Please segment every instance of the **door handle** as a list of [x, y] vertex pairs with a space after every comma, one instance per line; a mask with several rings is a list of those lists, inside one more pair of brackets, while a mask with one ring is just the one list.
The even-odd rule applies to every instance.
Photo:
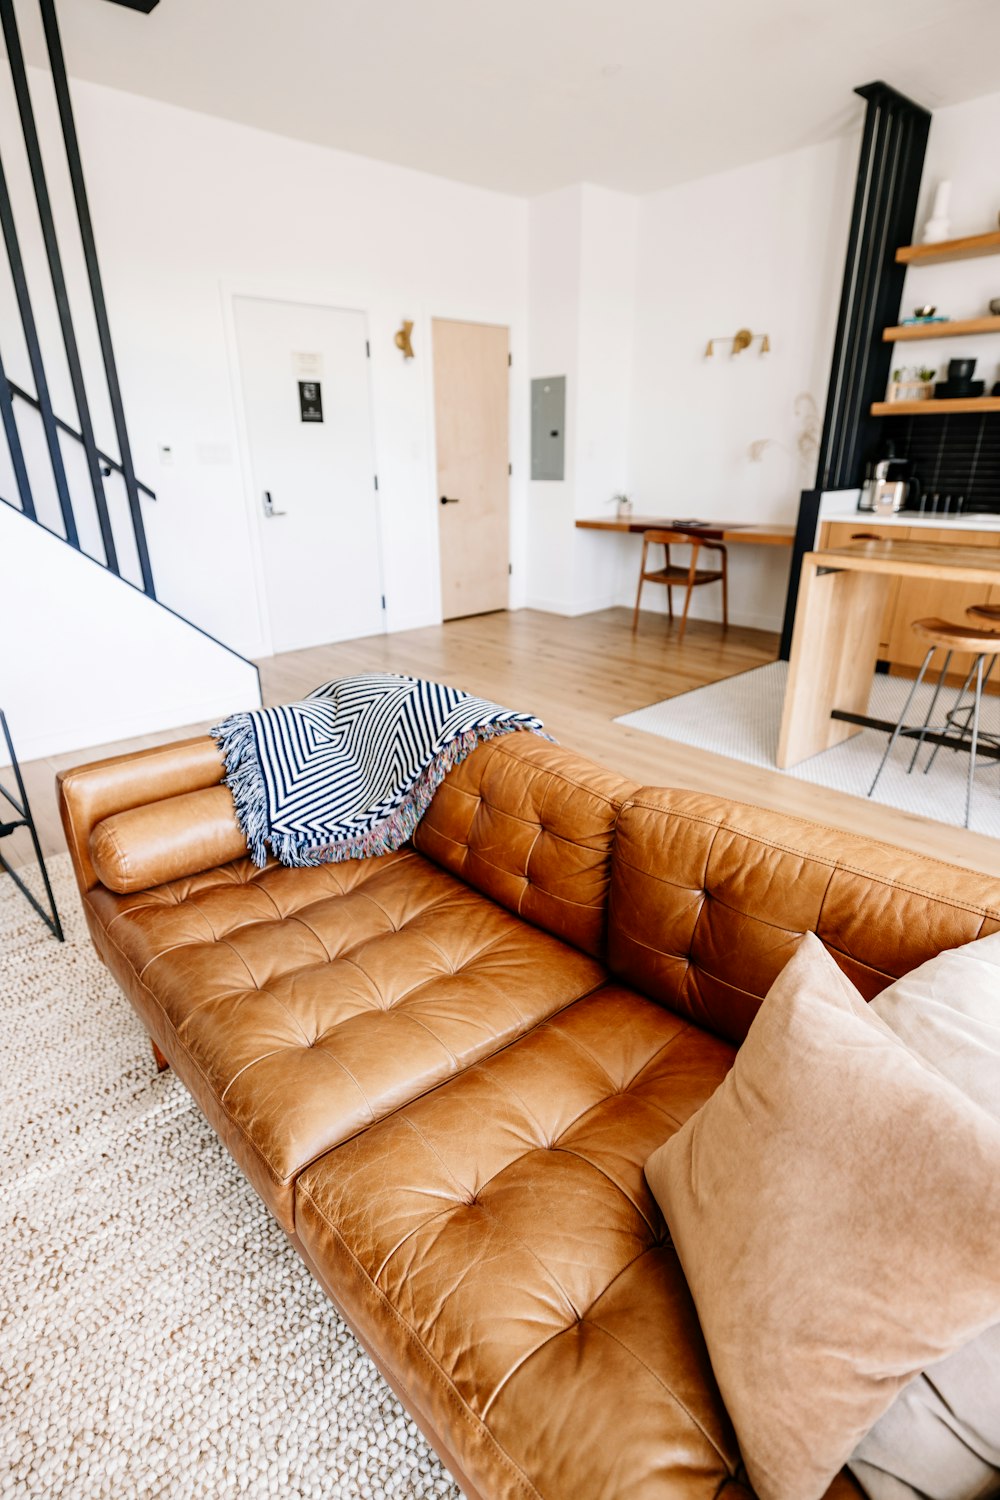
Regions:
[[265, 490], [263, 493], [263, 509], [266, 518], [275, 518], [286, 515], [285, 511], [274, 510], [271, 492]]
[[440, 504], [443, 505], [460, 503], [460, 497], [450, 497], [443, 495], [440, 498]]

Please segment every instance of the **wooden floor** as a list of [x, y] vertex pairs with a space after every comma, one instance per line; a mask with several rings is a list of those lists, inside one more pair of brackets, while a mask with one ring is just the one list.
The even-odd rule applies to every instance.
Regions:
[[[288, 653], [260, 661], [265, 704], [294, 700], [331, 677], [373, 670], [401, 671], [448, 682], [516, 708], [538, 714], [558, 741], [643, 783], [691, 787], [795, 814], [1000, 876], [1000, 842], [615, 724], [613, 717], [774, 659], [777, 639], [769, 633], [732, 627], [724, 636], [715, 622], [690, 621], [682, 648], [676, 647], [674, 631], [660, 614], [643, 613], [637, 634], [631, 634], [629, 610], [614, 609], [572, 619], [526, 610], [473, 617], [434, 627]], [[136, 740], [30, 763], [22, 769], [47, 853], [64, 849], [52, 787], [56, 769], [204, 731], [208, 725], [195, 725]], [[29, 850], [19, 834], [16, 855], [23, 859]]]

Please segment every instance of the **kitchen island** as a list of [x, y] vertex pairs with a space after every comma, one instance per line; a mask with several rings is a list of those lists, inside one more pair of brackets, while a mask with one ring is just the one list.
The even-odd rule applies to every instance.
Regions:
[[[911, 619], [936, 613], [934, 590], [963, 588], [974, 602], [989, 602], [992, 589], [1000, 590], [1000, 525], [993, 545], [984, 547], [915, 539], [885, 540], [857, 538], [847, 545], [807, 553], [802, 564], [788, 679], [776, 763], [784, 770], [859, 733], [865, 722], [873, 677], [880, 655], [886, 612], [893, 599], [893, 587], [913, 582], [924, 604]], [[960, 672], [967, 658], [957, 657], [956, 666]], [[951, 611], [951, 617], [960, 622], [962, 616]]]

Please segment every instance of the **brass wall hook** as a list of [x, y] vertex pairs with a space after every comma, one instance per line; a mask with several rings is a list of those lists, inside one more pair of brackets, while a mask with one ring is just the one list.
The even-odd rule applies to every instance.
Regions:
[[739, 329], [734, 336], [720, 336], [709, 339], [705, 351], [705, 357], [712, 357], [714, 353], [714, 343], [719, 342], [731, 342], [731, 356], [735, 356], [751, 345], [754, 339], [761, 339], [759, 353], [763, 354], [771, 351], [770, 339], [768, 333], [756, 334], [746, 327]]
[[404, 320], [401, 327], [394, 336], [394, 341], [397, 348], [401, 350], [405, 359], [412, 359], [414, 355], [411, 340], [411, 334], [414, 325], [412, 321]]

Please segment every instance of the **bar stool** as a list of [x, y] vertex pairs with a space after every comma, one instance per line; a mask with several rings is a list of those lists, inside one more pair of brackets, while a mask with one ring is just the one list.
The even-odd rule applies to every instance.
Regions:
[[[871, 797], [896, 742], [906, 727], [907, 714], [935, 653], [943, 649], [945, 657], [924, 722], [916, 734], [917, 742], [906, 773], [911, 774], [927, 732], [939, 732], [931, 729], [931, 722], [954, 652], [970, 653], [975, 659], [950, 713], [946, 716], [941, 733], [956, 727], [955, 718], [964, 695], [975, 676], [974, 696], [965, 725], [957, 728], [953, 743], [956, 749], [968, 744], [970, 755], [964, 826], [968, 828], [977, 749], [980, 737], [979, 724], [983, 685], [1000, 653], [1000, 633], [952, 623], [936, 618], [913, 621], [910, 629], [929, 646], [901, 711], [867, 795]], [[991, 663], [984, 677], [984, 665], [988, 657]], [[938, 744], [925, 769], [931, 766]], [[989, 606], [975, 606], [979, 610]]]
[[[963, 733], [967, 733], [974, 706], [974, 699], [968, 706], [962, 707], [962, 700], [969, 689], [976, 667], [974, 660], [953, 706], [945, 717], [947, 727], [953, 727], [960, 716], [964, 715]], [[966, 611], [967, 617], [973, 620], [985, 620], [1000, 625], [1000, 606], [988, 604], [972, 605]], [[1000, 744], [1000, 735], [979, 730], [979, 742], [987, 740], [994, 744]], [[990, 661], [983, 678], [984, 690], [996, 664], [997, 657], [993, 656]], [[930, 770], [941, 746], [937, 744], [924, 768], [924, 775]]]

